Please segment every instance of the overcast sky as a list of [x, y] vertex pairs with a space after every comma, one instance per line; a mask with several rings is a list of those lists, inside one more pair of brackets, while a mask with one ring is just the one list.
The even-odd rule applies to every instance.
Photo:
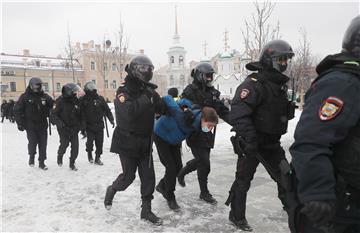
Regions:
[[[53, 56], [63, 53], [66, 39], [67, 21], [69, 23], [72, 41], [86, 42], [90, 40], [100, 43], [105, 35], [113, 41], [115, 40], [113, 35], [119, 24], [120, 13], [125, 27], [125, 33], [129, 38], [129, 44], [130, 50], [144, 49], [146, 54], [152, 59], [156, 68], [167, 63], [167, 50], [171, 46], [174, 33], [174, 2], [132, 3], [88, 3], [84, 2], [70, 3], [43, 3], [18, 3], [4, 2], [2, 6], [2, 52], [20, 54], [24, 48], [28, 48], [32, 54], [37, 54]], [[244, 20], [249, 18], [254, 10], [253, 4], [249, 2], [199, 2], [195, 3], [185, 2], [177, 2], [179, 33], [181, 37], [181, 42], [187, 52], [186, 61], [199, 60], [203, 55], [203, 41], [206, 40], [208, 44], [208, 55], [212, 56], [219, 52], [223, 51], [224, 44], [223, 40], [225, 28], [229, 31], [229, 42], [231, 49], [244, 50], [241, 30], [244, 26]], [[302, 26], [307, 31], [313, 53], [321, 57], [331, 53], [336, 53], [340, 51], [343, 34], [351, 19], [359, 14], [359, 0], [347, 2], [277, 2], [270, 21], [273, 25], [279, 20], [282, 39], [287, 40], [294, 48], [298, 47], [300, 36], [299, 30]]]

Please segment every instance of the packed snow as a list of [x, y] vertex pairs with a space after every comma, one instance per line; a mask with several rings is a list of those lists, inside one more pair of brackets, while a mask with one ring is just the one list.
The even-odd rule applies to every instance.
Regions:
[[[140, 220], [140, 181], [138, 176], [130, 187], [123, 192], [118, 192], [115, 197], [112, 209], [108, 212], [104, 207], [103, 201], [106, 187], [111, 184], [122, 170], [118, 156], [109, 152], [112, 130], [108, 139], [105, 135], [103, 160], [104, 166], [93, 165], [88, 162], [85, 147], [85, 139], [80, 140], [80, 151], [76, 163], [79, 169], [76, 173], [68, 168], [69, 147], [64, 158], [64, 164], [61, 168], [57, 166], [56, 159], [59, 140], [56, 127], [52, 126], [52, 134], [48, 139], [47, 158], [46, 163], [50, 170], [44, 171], [39, 169], [37, 162], [35, 167], [28, 167], [27, 141], [26, 133], [18, 131], [16, 125], [5, 121], [1, 126], [2, 155], [1, 159], [2, 169], [2, 231], [11, 232], [40, 231], [125, 232], [233, 232], [237, 230], [228, 219], [229, 207], [224, 205], [235, 174], [237, 156], [234, 153], [229, 139], [231, 134], [229, 124], [223, 123], [218, 125], [215, 147], [211, 153], [211, 172], [209, 176], [209, 189], [219, 203], [215, 206], [209, 205], [199, 199], [199, 189], [196, 172], [187, 175], [185, 179], [187, 187], [183, 188], [177, 185], [175, 193], [182, 212], [174, 212], [169, 209], [163, 197], [155, 191], [152, 204], [154, 213], [163, 219], [163, 226], [154, 226], [146, 221]], [[247, 207], [247, 218], [255, 233], [280, 233], [289, 232], [287, 224], [287, 215], [282, 209], [280, 202], [277, 198], [277, 190], [276, 185], [270, 178], [262, 166], [259, 167], [248, 194]], [[282, 144], [289, 157], [288, 149], [293, 140], [293, 134], [299, 115], [298, 111], [296, 118], [290, 122], [288, 133], [282, 137]], [[155, 148], [153, 156], [157, 182], [164, 175], [164, 168], [159, 159]], [[183, 165], [193, 157], [191, 153], [187, 147], [183, 147]]]

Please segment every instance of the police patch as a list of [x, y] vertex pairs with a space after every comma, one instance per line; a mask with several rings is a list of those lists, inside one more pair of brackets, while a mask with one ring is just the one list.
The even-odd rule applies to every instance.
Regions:
[[250, 91], [247, 89], [242, 89], [241, 93], [240, 94], [240, 98], [243, 99], [247, 97], [249, 95]]
[[342, 109], [344, 104], [342, 100], [336, 97], [330, 96], [332, 97], [329, 97], [324, 101], [320, 107], [319, 112], [319, 116], [320, 120], [325, 121], [326, 121], [330, 120], [334, 118], [340, 113]]
[[126, 97], [124, 93], [121, 93], [117, 95], [117, 97], [120, 102], [120, 103], [124, 103], [126, 101]]

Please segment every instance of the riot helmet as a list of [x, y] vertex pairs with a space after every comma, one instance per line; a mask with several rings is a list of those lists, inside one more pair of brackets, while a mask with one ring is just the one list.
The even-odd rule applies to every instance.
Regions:
[[84, 89], [85, 93], [96, 93], [97, 91], [96, 84], [95, 86], [94, 82], [90, 81], [88, 82], [84, 85]]
[[154, 67], [151, 61], [148, 57], [143, 55], [141, 55], [134, 57], [130, 62], [130, 63], [126, 65], [125, 70], [129, 75], [140, 80], [141, 81], [145, 83], [150, 83], [148, 82], [152, 79]]
[[211, 65], [211, 64], [205, 62], [201, 62], [191, 71], [191, 75], [194, 79], [197, 82], [206, 86], [210, 87], [212, 86], [213, 78], [215, 71]]
[[345, 33], [342, 44], [342, 52], [347, 52], [351, 54], [357, 58], [360, 58], [360, 16], [356, 16], [351, 22]]
[[283, 72], [287, 69], [288, 64], [288, 60], [292, 58], [294, 55], [294, 53], [291, 46], [285, 41], [281, 40], [273, 40], [264, 45], [264, 46], [260, 54], [260, 63], [266, 67], [264, 68], [272, 68], [277, 70], [282, 73]]
[[41, 79], [37, 77], [34, 77], [30, 79], [29, 84], [30, 85], [28, 85], [31, 90], [35, 93], [41, 93], [42, 91], [42, 81]]
[[67, 98], [74, 97], [72, 98], [77, 98], [81, 96], [82, 88], [81, 90], [80, 86], [74, 83], [68, 83], [64, 85], [62, 89], [62, 93], [63, 97]]

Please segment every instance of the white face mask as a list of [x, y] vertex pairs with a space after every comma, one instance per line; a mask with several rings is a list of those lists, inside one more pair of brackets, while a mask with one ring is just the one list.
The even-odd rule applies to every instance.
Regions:
[[210, 130], [207, 126], [207, 125], [203, 126], [202, 127], [202, 131], [206, 133], [210, 132]]

